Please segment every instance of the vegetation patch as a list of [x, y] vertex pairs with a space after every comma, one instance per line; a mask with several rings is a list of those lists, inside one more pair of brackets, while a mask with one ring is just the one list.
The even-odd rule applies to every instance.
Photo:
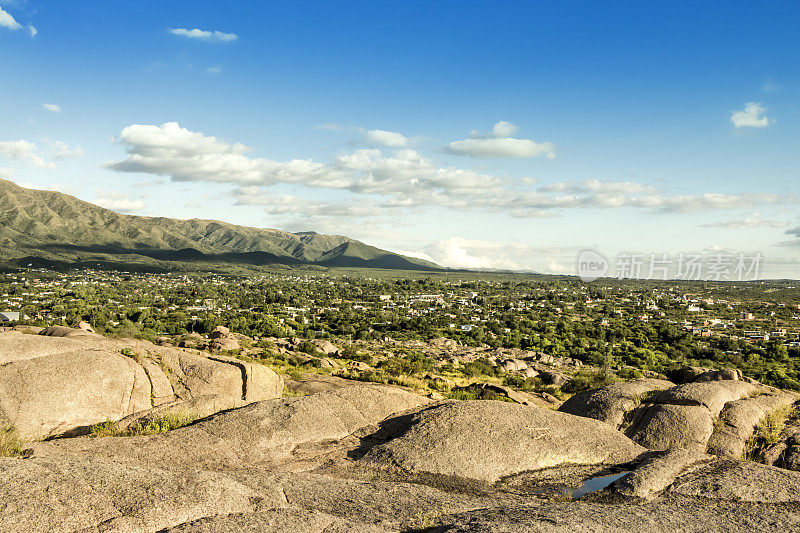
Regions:
[[141, 364], [142, 360], [140, 354], [136, 352], [130, 348], [124, 348], [120, 350], [121, 354], [134, 360], [136, 363]]
[[752, 436], [748, 440], [745, 451], [743, 455], [744, 460], [764, 463], [764, 454], [767, 449], [781, 441], [786, 422], [792, 415], [794, 410], [793, 406], [790, 405], [768, 413], [756, 427]]
[[581, 370], [575, 373], [567, 384], [562, 387], [565, 392], [573, 394], [582, 391], [604, 387], [620, 381], [603, 368], [591, 370]]
[[186, 411], [169, 413], [153, 418], [147, 420], [123, 430], [114, 422], [109, 421], [93, 425], [91, 429], [91, 437], [126, 437], [152, 435], [169, 431], [189, 425], [196, 421], [198, 418], [191, 413]]
[[15, 427], [11, 425], [6, 424], [4, 425], [0, 425], [0, 457], [17, 457], [22, 455], [25, 449], [23, 441], [19, 437], [19, 435]]

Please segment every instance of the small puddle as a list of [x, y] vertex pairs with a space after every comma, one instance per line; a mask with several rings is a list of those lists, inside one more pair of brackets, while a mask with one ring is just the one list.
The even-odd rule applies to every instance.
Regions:
[[631, 472], [622, 472], [624, 473], [586, 479], [579, 488], [573, 490], [571, 495], [572, 499], [579, 499], [588, 494], [605, 488], [615, 481], [629, 474]]

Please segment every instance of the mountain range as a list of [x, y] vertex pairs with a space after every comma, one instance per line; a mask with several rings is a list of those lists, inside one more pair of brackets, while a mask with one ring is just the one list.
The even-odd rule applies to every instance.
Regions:
[[58, 192], [23, 188], [10, 181], [0, 179], [0, 261], [9, 267], [30, 266], [66, 267], [71, 266], [99, 266], [134, 270], [207, 269], [213, 267], [257, 267], [271, 265], [316, 265], [324, 267], [349, 267], [418, 270], [440, 270], [440, 266], [430, 262], [386, 251], [340, 235], [324, 235], [313, 232], [292, 233], [279, 230], [241, 226], [213, 220], [194, 219], [186, 220], [121, 214]]

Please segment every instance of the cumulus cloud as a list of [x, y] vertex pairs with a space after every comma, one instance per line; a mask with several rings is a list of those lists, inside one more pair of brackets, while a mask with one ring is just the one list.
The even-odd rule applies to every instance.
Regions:
[[365, 131], [365, 141], [368, 143], [381, 145], [389, 147], [406, 147], [409, 141], [408, 138], [397, 132], [377, 129]]
[[24, 140], [18, 140], [16, 141], [0, 141], [0, 157], [4, 157], [29, 163], [42, 168], [54, 169], [55, 165], [51, 162], [46, 161], [42, 156], [37, 153], [37, 147], [34, 143]]
[[574, 259], [577, 249], [570, 247], [537, 247], [515, 242], [505, 243], [454, 236], [447, 239], [440, 240], [416, 250], [403, 250], [398, 253], [434, 262], [443, 266], [454, 268], [529, 271], [555, 273], [572, 273], [574, 269]]
[[529, 139], [521, 139], [510, 137], [519, 130], [518, 126], [508, 122], [500, 121], [494, 125], [492, 131], [486, 134], [481, 134], [476, 131], [471, 132], [469, 139], [460, 140], [449, 143], [444, 149], [448, 153], [478, 158], [500, 158], [504, 157], [521, 158], [528, 158], [542, 156], [552, 159], [556, 157], [554, 144], [550, 142], [537, 143]]
[[10, 30], [18, 30], [23, 27], [16, 21], [12, 15], [11, 15], [0, 6], [0, 27], [4, 27]]
[[527, 251], [527, 247], [520, 245], [516, 246], [481, 240], [473, 240], [460, 237], [453, 237], [430, 244], [425, 247], [420, 255], [418, 251], [415, 256], [433, 261], [443, 266], [454, 268], [479, 269], [499, 269], [522, 270], [527, 268], [516, 260], [508, 257], [508, 255], [519, 255], [519, 251]]
[[146, 205], [140, 200], [134, 200], [123, 194], [115, 192], [107, 191], [106, 192], [98, 191], [98, 195], [93, 201], [93, 203], [114, 211], [125, 213], [137, 211], [143, 209]]
[[500, 185], [502, 180], [491, 176], [472, 171], [453, 168], [439, 168], [429, 159], [410, 149], [401, 149], [386, 157], [379, 149], [359, 149], [352, 153], [338, 156], [329, 164], [297, 159], [282, 162], [245, 155], [250, 149], [240, 143], [230, 144], [214, 137], [190, 131], [173, 122], [160, 125], [132, 125], [124, 128], [118, 141], [125, 146], [128, 153], [127, 159], [108, 163], [104, 166], [113, 170], [129, 172], [140, 172], [170, 177], [173, 181], [207, 181], [233, 183], [241, 185], [271, 185], [281, 183], [292, 183], [315, 187], [348, 190], [359, 193], [409, 196], [428, 195], [432, 192], [479, 195]]
[[494, 125], [490, 136], [496, 138], [505, 138], [510, 137], [519, 131], [519, 127], [512, 123], [504, 121], [499, 121]]
[[760, 103], [752, 102], [748, 102], [743, 110], [736, 111], [732, 112], [730, 119], [735, 128], [749, 127], [760, 128], [768, 127], [770, 120], [765, 116], [766, 110]]
[[759, 204], [783, 204], [800, 203], [800, 197], [772, 194], [723, 194], [669, 195], [650, 185], [635, 182], [591, 180], [545, 184], [536, 189], [531, 189], [531, 180], [523, 182], [474, 170], [440, 166], [432, 159], [410, 148], [400, 148], [388, 151], [376, 148], [363, 148], [340, 154], [328, 162], [299, 159], [280, 161], [250, 156], [248, 147], [240, 143], [232, 143], [184, 128], [173, 122], [160, 125], [130, 125], [123, 130], [118, 141], [127, 151], [127, 158], [105, 164], [106, 168], [118, 171], [144, 173], [168, 177], [174, 181], [205, 181], [264, 187], [281, 184], [294, 184], [314, 188], [326, 188], [382, 197], [377, 205], [382, 208], [401, 209], [439, 207], [468, 211], [489, 211], [522, 218], [553, 216], [566, 209], [583, 209], [635, 208], [668, 213], [747, 208]]
[[55, 113], [61, 113], [62, 109], [57, 105], [55, 104], [45, 103], [41, 106], [46, 110]]
[[309, 160], [294, 160], [278, 162], [263, 158], [252, 158], [245, 155], [250, 149], [241, 143], [230, 144], [216, 138], [182, 128], [178, 123], [172, 122], [160, 126], [135, 124], [124, 128], [118, 141], [125, 146], [129, 156], [124, 160], [103, 165], [113, 170], [128, 172], [139, 172], [167, 176], [176, 181], [205, 181], [243, 184], [302, 183], [320, 187], [344, 188], [349, 182], [345, 173]]
[[38, 33], [38, 29], [36, 28], [32, 25], [28, 25], [27, 27], [30, 35], [33, 39]]
[[214, 30], [212, 31], [208, 30], [179, 28], [174, 28], [169, 30], [171, 34], [182, 37], [194, 40], [200, 40], [210, 42], [231, 42], [238, 39], [238, 35], [233, 33], [226, 33]]

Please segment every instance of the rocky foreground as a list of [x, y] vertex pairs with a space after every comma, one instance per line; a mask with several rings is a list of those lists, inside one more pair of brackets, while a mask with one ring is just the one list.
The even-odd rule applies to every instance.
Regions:
[[[502, 401], [436, 401], [406, 389], [327, 377], [293, 385], [291, 397], [283, 397], [283, 378], [265, 366], [232, 358], [135, 341], [106, 339], [87, 331], [50, 327], [37, 336], [16, 331], [0, 332], [0, 419], [27, 443], [19, 456], [0, 458], [0, 531], [117, 531], [121, 532], [358, 531], [570, 531], [800, 531], [800, 473], [793, 470], [800, 464], [799, 430], [763, 444], [759, 459], [768, 465], [742, 459], [751, 452], [754, 431], [776, 412], [789, 413], [788, 432], [796, 421], [791, 414], [797, 395], [743, 380], [734, 372], [695, 376], [687, 383], [640, 379], [577, 394], [555, 409]], [[194, 423], [169, 431], [145, 434], [134, 429], [170, 414], [192, 412]], [[96, 430], [105, 422], [116, 422], [110, 437]]]

